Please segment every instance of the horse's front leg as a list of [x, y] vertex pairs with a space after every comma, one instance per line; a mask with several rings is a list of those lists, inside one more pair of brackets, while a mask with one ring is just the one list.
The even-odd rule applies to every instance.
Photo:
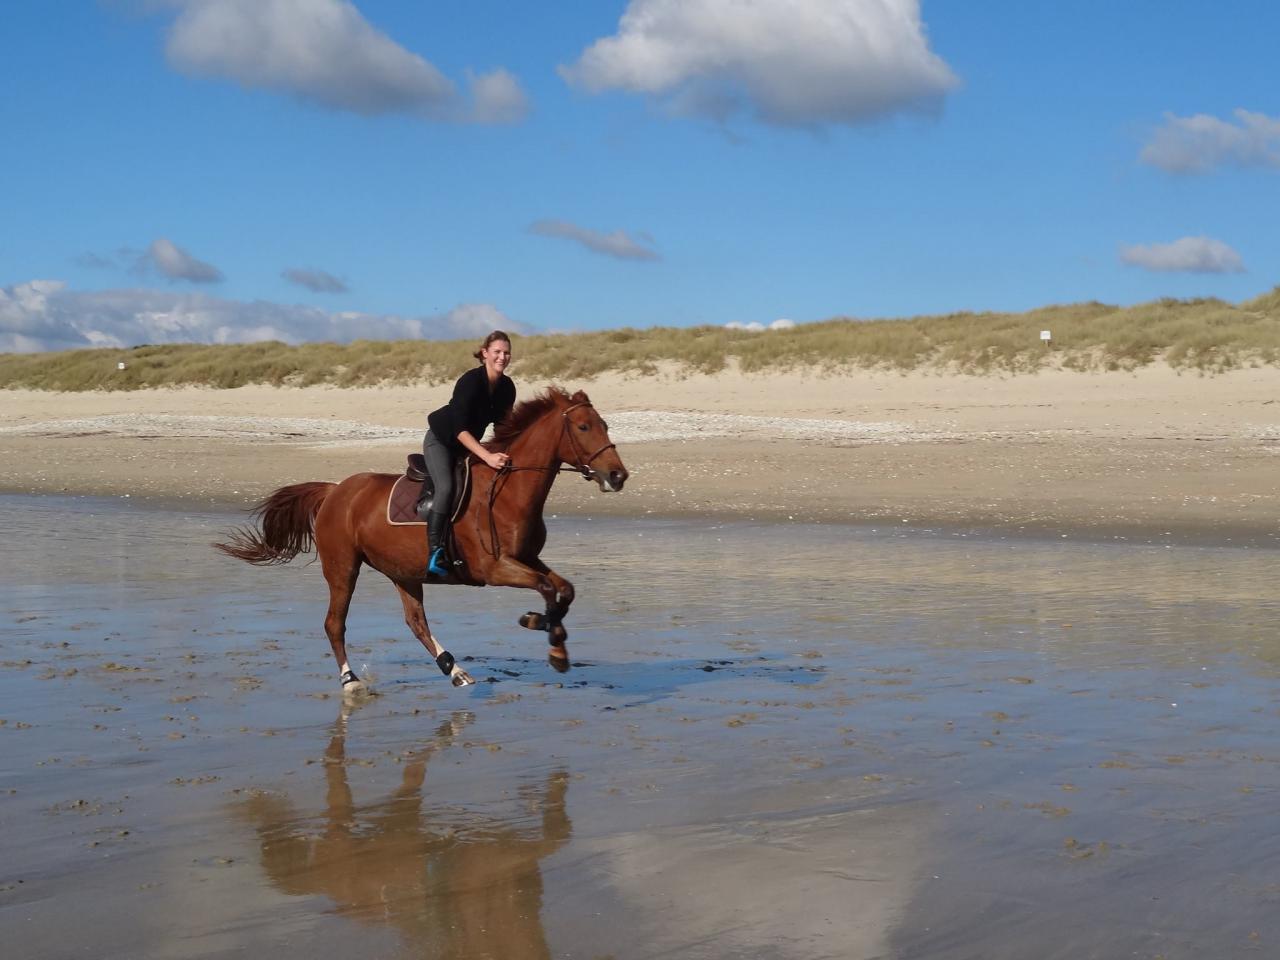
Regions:
[[553, 668], [562, 673], [571, 669], [566, 647], [567, 631], [561, 622], [574, 598], [573, 585], [538, 561], [533, 565], [527, 565], [509, 557], [503, 557], [488, 573], [487, 580], [491, 585], [520, 587], [537, 590], [546, 603], [546, 614], [530, 612], [520, 618], [519, 623], [527, 628], [547, 631], [549, 644], [548, 660]]
[[423, 585], [418, 582], [409, 582], [393, 581], [399, 593], [404, 610], [406, 623], [454, 686], [465, 686], [475, 683], [474, 679], [456, 663], [453, 656], [434, 637], [429, 627], [423, 606]]
[[[561, 645], [567, 637], [567, 632], [562, 623], [575, 597], [575, 590], [572, 583], [554, 571], [539, 560], [535, 560], [529, 565], [549, 580], [554, 590], [554, 595], [546, 601], [546, 611], [541, 623], [531, 623], [526, 625], [536, 629], [546, 629], [554, 644], [558, 638]], [[538, 617], [538, 614], [530, 613], [525, 618]]]

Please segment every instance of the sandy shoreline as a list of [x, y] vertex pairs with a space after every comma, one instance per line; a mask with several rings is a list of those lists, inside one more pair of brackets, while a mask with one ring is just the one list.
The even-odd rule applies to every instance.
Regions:
[[411, 635], [385, 578], [362, 577], [348, 626], [351, 661], [377, 695], [345, 700], [322, 626], [329, 591], [316, 564], [255, 568], [208, 548], [229, 518], [196, 509], [184, 518], [131, 501], [0, 497], [0, 739], [6, 762], [0, 797], [0, 911], [9, 957], [257, 957], [345, 960], [350, 957], [679, 958], [983, 957], [1207, 957], [1261, 954], [1280, 939], [1280, 853], [1272, 826], [1280, 776], [1280, 631], [1275, 629], [1276, 551], [931, 537], [854, 526], [557, 520], [545, 556], [578, 587], [570, 619], [574, 670], [558, 675], [545, 662], [545, 640], [516, 621], [538, 599], [528, 590], [428, 588], [431, 627], [480, 682], [454, 689]]
[[[1206, 377], [1156, 367], [1134, 373], [1082, 374], [1058, 371], [1004, 378], [856, 373], [842, 376], [748, 375], [623, 377], [612, 375], [566, 386], [586, 389], [606, 419], [634, 478], [622, 496], [607, 496], [567, 475], [551, 494], [550, 511], [573, 515], [700, 516], [924, 526], [1123, 539], [1201, 539], [1259, 544], [1280, 543], [1280, 404], [1280, 371], [1267, 368]], [[365, 470], [395, 472], [418, 444], [425, 412], [447, 399], [447, 386], [362, 389], [249, 387], [234, 390], [184, 389], [122, 393], [0, 392], [0, 491], [89, 494], [230, 506], [249, 504], [279, 485], [309, 479], [336, 479]], [[524, 397], [545, 385], [523, 381], [515, 372]]]

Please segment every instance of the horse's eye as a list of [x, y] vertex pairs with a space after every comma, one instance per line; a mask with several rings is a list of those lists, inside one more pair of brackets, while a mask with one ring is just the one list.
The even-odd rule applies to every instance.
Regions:
[[580, 423], [582, 424], [578, 424], [578, 429], [583, 432], [585, 432], [589, 429], [588, 424], [584, 423]]

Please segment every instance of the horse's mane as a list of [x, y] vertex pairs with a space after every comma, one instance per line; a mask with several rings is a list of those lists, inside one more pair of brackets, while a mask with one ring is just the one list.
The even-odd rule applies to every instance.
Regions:
[[503, 420], [495, 425], [491, 448], [504, 450], [535, 422], [551, 411], [576, 402], [589, 402], [585, 393], [578, 391], [571, 396], [567, 391], [556, 385], [551, 385], [532, 398], [519, 402]]

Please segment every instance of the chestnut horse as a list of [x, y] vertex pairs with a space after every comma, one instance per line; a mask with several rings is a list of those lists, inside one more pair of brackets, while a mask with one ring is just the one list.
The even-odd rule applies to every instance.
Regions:
[[253, 510], [258, 526], [237, 531], [217, 549], [258, 566], [285, 563], [315, 546], [331, 594], [325, 625], [345, 693], [360, 692], [362, 685], [349, 668], [345, 645], [345, 625], [352, 594], [363, 563], [390, 578], [400, 594], [407, 624], [456, 687], [475, 682], [431, 632], [423, 607], [423, 582], [520, 587], [537, 590], [545, 600], [545, 614], [527, 613], [518, 620], [522, 626], [548, 632], [550, 664], [560, 673], [570, 669], [563, 620], [575, 596], [573, 585], [538, 559], [547, 537], [542, 511], [555, 478], [562, 469], [575, 469], [605, 492], [620, 491], [629, 475], [608, 435], [607, 427], [585, 394], [553, 387], [519, 405], [496, 427], [489, 449], [507, 451], [511, 462], [499, 472], [480, 462], [472, 462], [470, 491], [452, 529], [458, 571], [443, 579], [426, 574], [427, 540], [421, 525], [392, 525], [387, 518], [388, 500], [396, 475], [362, 472], [339, 483], [309, 482], [280, 487]]

